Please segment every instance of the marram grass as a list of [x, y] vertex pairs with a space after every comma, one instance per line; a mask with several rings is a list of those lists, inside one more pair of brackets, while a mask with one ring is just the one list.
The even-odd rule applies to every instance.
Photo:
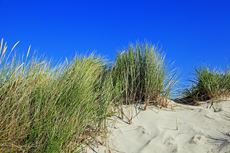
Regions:
[[[116, 102], [121, 106], [124, 104], [139, 104], [144, 101], [146, 106], [144, 108], [145, 110], [151, 101], [160, 105], [163, 105], [164, 98], [169, 98], [171, 92], [176, 83], [177, 83], [178, 73], [177, 71], [171, 69], [172, 64], [168, 63], [165, 58], [165, 54], [162, 53], [157, 47], [147, 43], [141, 43], [137, 42], [135, 46], [131, 44], [128, 48], [117, 52], [114, 65], [112, 66], [111, 71], [113, 79], [113, 84], [115, 87]], [[121, 107], [121, 114], [123, 119], [123, 111]]]
[[224, 73], [221, 69], [211, 69], [211, 67], [207, 65], [201, 65], [199, 66], [194, 68], [194, 72], [193, 74], [194, 78], [190, 80], [191, 84], [191, 86], [187, 88], [185, 88], [183, 92], [183, 96], [187, 98], [191, 98], [196, 101], [205, 100], [216, 99], [229, 96], [230, 92], [230, 71], [227, 65]]
[[17, 62], [16, 58], [11, 60], [11, 62], [4, 61], [4, 55], [6, 51], [6, 45], [3, 46], [1, 42], [1, 49], [3, 47], [2, 57], [0, 65], [0, 77], [1, 81], [0, 92], [0, 152], [77, 152], [81, 150], [83, 144], [89, 144], [95, 141], [97, 136], [104, 135], [106, 125], [105, 118], [111, 114], [107, 111], [112, 100], [110, 94], [112, 89], [111, 80], [108, 73], [102, 83], [102, 74], [105, 70], [105, 64], [103, 59], [92, 54], [89, 57], [77, 56], [70, 62], [61, 64], [54, 69], [44, 61], [40, 61], [34, 57], [30, 60], [26, 59], [29, 63]]
[[[178, 72], [171, 69], [171, 64], [165, 60], [165, 55], [157, 47], [147, 43], [136, 43], [136, 45], [131, 45], [122, 52], [118, 51], [116, 56], [115, 63], [111, 66], [101, 57], [92, 54], [88, 56], [77, 55], [71, 60], [67, 59], [54, 67], [51, 63], [42, 58], [38, 58], [34, 55], [29, 59], [30, 46], [25, 59], [16, 56], [11, 58], [6, 58], [7, 48], [2, 39], [0, 49], [0, 125], [0, 152], [45, 152], [49, 153], [54, 152], [79, 152], [88, 145], [100, 142], [98, 137], [106, 138], [107, 134], [107, 118], [116, 112], [111, 111], [113, 107], [120, 109], [122, 115], [127, 115], [122, 112], [122, 105], [136, 105], [144, 102], [146, 108], [151, 101], [159, 105], [163, 105], [163, 99], [168, 98], [177, 81]], [[17, 43], [13, 47], [9, 54], [12, 52]], [[128, 121], [132, 123], [132, 116]]]

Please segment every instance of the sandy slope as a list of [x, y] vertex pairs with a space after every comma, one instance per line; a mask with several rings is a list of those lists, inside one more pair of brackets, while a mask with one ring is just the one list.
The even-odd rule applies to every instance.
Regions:
[[[105, 148], [104, 146], [95, 147], [93, 149], [88, 149], [88, 153], [96, 152], [103, 153], [115, 152], [116, 153], [166, 153], [195, 153], [230, 152], [230, 101], [225, 101], [218, 103], [214, 103], [210, 109], [210, 103], [203, 101], [201, 106], [189, 106], [177, 104], [173, 102], [166, 108], [160, 110], [154, 106], [149, 106], [146, 111], [137, 110], [130, 106], [126, 107], [126, 115], [131, 113], [134, 115], [139, 112], [139, 113], [133, 120], [131, 125], [127, 124], [126, 120], [117, 119], [117, 117], [111, 117], [117, 121], [115, 122], [109, 121], [109, 130], [111, 133], [109, 139], [109, 147]], [[178, 123], [178, 131], [176, 128], [176, 119]]]

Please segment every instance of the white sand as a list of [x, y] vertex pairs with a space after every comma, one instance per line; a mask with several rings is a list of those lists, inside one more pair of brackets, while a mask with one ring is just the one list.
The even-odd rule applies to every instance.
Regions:
[[[188, 106], [175, 103], [171, 101], [167, 108], [163, 108], [159, 110], [156, 106], [149, 106], [146, 111], [142, 111], [136, 116], [134, 118], [131, 125], [127, 124], [126, 119], [122, 120], [116, 117], [112, 117], [116, 122], [109, 121], [109, 127], [110, 135], [108, 140], [107, 147], [103, 146], [95, 147], [86, 149], [88, 153], [98, 152], [99, 153], [109, 153], [109, 149], [111, 153], [172, 153], [170, 152], [179, 153], [229, 153], [230, 151], [230, 101], [225, 101], [218, 103], [214, 103], [211, 108], [206, 108], [211, 104], [203, 101], [201, 106]], [[126, 115], [131, 113], [130, 109], [133, 110], [133, 116], [137, 112], [129, 106], [126, 109]], [[178, 123], [178, 130], [176, 130], [176, 119]], [[173, 111], [170, 109], [172, 104]]]

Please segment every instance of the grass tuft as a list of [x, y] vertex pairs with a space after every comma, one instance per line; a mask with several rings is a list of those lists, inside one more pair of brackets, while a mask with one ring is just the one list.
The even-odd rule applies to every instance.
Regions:
[[[116, 100], [117, 98], [118, 105], [141, 104], [144, 100], [145, 104], [144, 110], [148, 106], [150, 102], [156, 103], [162, 106], [164, 98], [169, 98], [171, 92], [174, 86], [177, 82], [178, 72], [171, 70], [172, 64], [168, 64], [168, 63], [165, 59], [165, 54], [161, 53], [157, 46], [153, 46], [152, 44], [145, 43], [141, 43], [137, 42], [135, 46], [131, 44], [128, 48], [117, 52], [114, 65], [112, 66], [111, 71], [113, 79], [113, 85], [116, 87], [114, 95], [116, 95]], [[121, 106], [121, 118], [124, 114]]]
[[203, 66], [195, 67], [194, 70], [193, 76], [195, 77], [191, 80], [188, 80], [191, 82], [191, 86], [187, 88], [184, 89], [183, 93], [184, 97], [189, 98], [191, 98], [196, 101], [204, 100], [217, 99], [223, 97], [229, 96], [230, 92], [230, 71], [226, 65], [226, 68], [224, 73], [221, 69], [211, 69], [211, 67], [207, 65], [201, 65]]

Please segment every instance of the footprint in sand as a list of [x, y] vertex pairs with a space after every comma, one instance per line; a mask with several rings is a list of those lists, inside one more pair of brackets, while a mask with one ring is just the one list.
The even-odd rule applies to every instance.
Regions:
[[178, 151], [178, 146], [175, 141], [175, 139], [170, 136], [168, 137], [164, 140], [164, 145], [166, 145], [167, 151], [168, 152], [177, 153]]
[[168, 137], [164, 143], [165, 144], [169, 146], [174, 145], [175, 145], [175, 140], [171, 137], [169, 137], [169, 139]]
[[197, 144], [195, 145], [203, 144], [206, 140], [206, 138], [204, 136], [200, 135], [196, 134], [198, 135], [196, 135], [188, 142], [191, 144]]
[[150, 135], [148, 131], [142, 126], [138, 126], [138, 128], [143, 134], [147, 134]]

